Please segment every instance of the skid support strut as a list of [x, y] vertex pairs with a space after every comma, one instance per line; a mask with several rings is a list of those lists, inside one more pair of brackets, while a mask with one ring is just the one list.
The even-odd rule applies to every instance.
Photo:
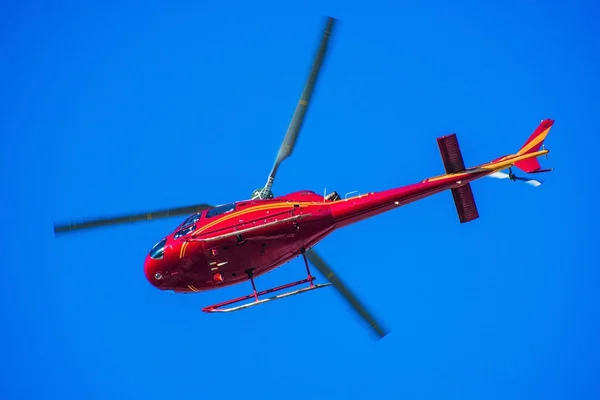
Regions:
[[259, 301], [258, 299], [258, 295], [257, 290], [255, 285], [253, 272], [252, 270], [248, 270], [247, 273], [252, 285], [255, 301]]
[[303, 248], [301, 253], [304, 260], [308, 277], [307, 279], [311, 280], [310, 281], [310, 287], [313, 287], [314, 285], [313, 280], [316, 278], [312, 277], [308, 261], [305, 252], [307, 251], [304, 249]]
[[[258, 292], [255, 285], [253, 271], [248, 271], [247, 273], [252, 285], [253, 293], [248, 295], [231, 300], [223, 302], [203, 308], [202, 311], [210, 313], [219, 312], [233, 312], [267, 302], [287, 297], [325, 287], [330, 286], [332, 283], [316, 284], [312, 283], [316, 278], [311, 274], [307, 258], [304, 251], [301, 252], [304, 260], [308, 277], [304, 279], [269, 289]], [[261, 296], [286, 289], [296, 286], [301, 285], [309, 282], [309, 286], [304, 288], [291, 291], [271, 297], [263, 299], [260, 299]], [[241, 305], [229, 308], [222, 308], [230, 305], [248, 300], [254, 298], [254, 300]]]

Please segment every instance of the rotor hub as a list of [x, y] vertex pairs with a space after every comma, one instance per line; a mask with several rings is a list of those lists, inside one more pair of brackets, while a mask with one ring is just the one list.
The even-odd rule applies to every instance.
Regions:
[[270, 189], [268, 192], [264, 193], [264, 188], [259, 188], [255, 190], [252, 193], [251, 199], [271, 199], [275, 197]]

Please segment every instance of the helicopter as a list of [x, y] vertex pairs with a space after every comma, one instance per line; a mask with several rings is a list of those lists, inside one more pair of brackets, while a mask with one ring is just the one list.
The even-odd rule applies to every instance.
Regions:
[[[389, 332], [314, 248], [320, 242], [335, 231], [358, 222], [447, 190], [451, 191], [460, 223], [467, 223], [480, 217], [470, 183], [484, 177], [509, 178], [514, 181], [519, 180], [510, 168], [515, 167], [527, 173], [538, 173], [551, 171], [542, 169], [537, 158], [550, 152], [541, 146], [554, 123], [552, 119], [544, 119], [516, 153], [503, 156], [481, 165], [467, 168], [455, 133], [439, 137], [437, 141], [445, 173], [404, 186], [381, 191], [341, 197], [337, 192], [319, 194], [310, 190], [303, 190], [275, 197], [271, 190], [278, 170], [282, 162], [292, 154], [308, 109], [330, 42], [337, 19], [327, 17], [320, 42], [309, 75], [274, 163], [264, 186], [255, 190], [248, 199], [217, 205], [202, 203], [186, 206], [53, 225], [55, 235], [95, 228], [167, 218], [185, 217], [170, 233], [160, 239], [147, 253], [143, 267], [146, 280], [159, 290], [180, 293], [199, 293], [249, 282], [253, 293], [202, 308], [205, 313], [225, 313], [237, 311], [287, 297], [331, 286], [336, 290], [379, 339], [385, 337]], [[305, 278], [265, 290], [257, 289], [255, 279], [297, 258], [304, 258]], [[316, 284], [311, 266], [317, 270], [328, 282]], [[285, 290], [285, 292], [269, 297], [264, 296]], [[509, 175], [500, 172], [509, 168]]]

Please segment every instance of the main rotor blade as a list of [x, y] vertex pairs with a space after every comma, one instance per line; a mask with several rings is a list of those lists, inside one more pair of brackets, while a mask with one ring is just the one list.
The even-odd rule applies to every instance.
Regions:
[[325, 24], [324, 32], [309, 75], [306, 83], [281, 146], [269, 176], [264, 192], [265, 194], [269, 192], [273, 183], [276, 174], [281, 162], [291, 155], [295, 146], [311, 100], [314, 89], [318, 80], [321, 68], [326, 56], [330, 37], [332, 36], [334, 26], [336, 21], [333, 17], [328, 17]]
[[306, 252], [306, 255], [311, 264], [313, 264], [326, 279], [330, 281], [333, 285], [350, 305], [353, 309], [373, 330], [381, 339], [389, 333], [376, 321], [374, 317], [359, 300], [341, 280], [334, 272], [331, 268], [313, 249]]
[[164, 209], [141, 213], [86, 220], [62, 224], [54, 224], [54, 230], [55, 234], [72, 232], [73, 231], [88, 229], [121, 224], [172, 217], [190, 215], [214, 206], [206, 204], [197, 204], [188, 206], [168, 209]]

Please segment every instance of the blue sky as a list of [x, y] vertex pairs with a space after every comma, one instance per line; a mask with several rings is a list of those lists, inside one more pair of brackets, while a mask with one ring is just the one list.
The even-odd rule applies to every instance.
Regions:
[[[599, 29], [593, 18], [599, 8], [591, 2], [452, 2], [432, 1], [414, 5], [368, 2], [368, 6], [339, 1], [273, 7], [265, 2], [249, 8], [179, 3], [173, 7], [149, 2], [90, 8], [74, 2], [3, 5], [0, 114], [3, 250], [2, 308], [0, 398], [59, 398], [63, 399], [174, 398], [239, 399], [249, 395], [266, 399], [334, 398], [489, 399], [591, 399], [600, 397], [597, 232], [598, 219], [594, 154], [584, 153], [597, 147], [600, 77]], [[477, 164], [517, 150], [544, 117], [557, 120], [546, 142], [552, 153], [544, 165], [555, 168], [541, 188], [489, 179], [472, 184], [481, 219], [461, 226], [449, 193], [441, 194], [336, 232], [317, 248], [393, 332], [376, 343], [334, 292], [326, 289], [230, 315], [201, 314], [200, 307], [249, 292], [249, 285], [196, 295], [163, 294], [145, 281], [142, 263], [151, 246], [181, 221], [177, 218], [54, 239], [52, 221], [206, 202], [221, 203], [244, 198], [264, 183], [303, 87], [326, 13], [341, 19], [297, 147], [280, 169], [273, 189], [277, 195], [298, 190], [374, 191], [407, 184], [444, 172], [435, 137], [456, 131], [467, 165]], [[304, 277], [300, 258], [256, 282], [262, 288]]]

